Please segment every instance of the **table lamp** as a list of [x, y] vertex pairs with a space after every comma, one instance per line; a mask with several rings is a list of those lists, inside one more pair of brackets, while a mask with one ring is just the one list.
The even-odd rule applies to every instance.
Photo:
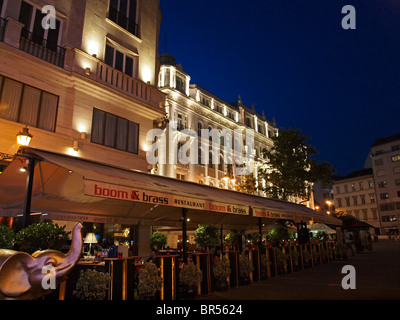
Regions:
[[98, 243], [95, 233], [88, 233], [85, 238], [84, 241], [85, 245], [87, 243], [89, 244], [89, 248], [88, 255], [90, 255], [91, 248], [91, 244], [94, 243]]

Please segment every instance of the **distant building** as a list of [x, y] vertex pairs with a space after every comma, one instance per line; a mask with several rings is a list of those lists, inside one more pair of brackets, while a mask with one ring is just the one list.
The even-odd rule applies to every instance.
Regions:
[[333, 188], [335, 209], [337, 213], [341, 213], [351, 215], [360, 220], [366, 222], [374, 227], [377, 234], [380, 234], [381, 226], [380, 227], [378, 205], [376, 199], [373, 170], [369, 168], [353, 172], [345, 176], [336, 178], [333, 184]]
[[400, 133], [379, 138], [372, 144], [370, 153], [375, 185], [378, 206], [381, 217], [383, 231], [386, 233], [392, 233], [399, 230], [400, 208]]

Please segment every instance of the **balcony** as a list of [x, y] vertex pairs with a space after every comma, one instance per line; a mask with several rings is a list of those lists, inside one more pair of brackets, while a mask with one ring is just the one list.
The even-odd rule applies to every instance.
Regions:
[[49, 42], [42, 37], [30, 32], [25, 29], [22, 29], [19, 49], [38, 58], [57, 66], [61, 68], [64, 68], [65, 48], [61, 47], [54, 43]]
[[127, 16], [121, 13], [116, 9], [111, 6], [110, 5], [109, 12], [109, 19], [130, 33], [139, 38], [140, 38], [140, 29], [138, 24], [133, 20], [126, 17]]
[[156, 88], [115, 69], [100, 61], [97, 61], [97, 70], [95, 74], [95, 80], [121, 92], [129, 96], [139, 100], [154, 107], [159, 108], [163, 108], [165, 101], [165, 94], [160, 91]]

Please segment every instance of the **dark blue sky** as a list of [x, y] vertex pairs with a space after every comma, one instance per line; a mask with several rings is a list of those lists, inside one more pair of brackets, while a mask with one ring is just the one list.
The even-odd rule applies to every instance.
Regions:
[[[167, 50], [191, 77], [191, 83], [196, 83], [228, 102], [236, 101], [239, 93], [244, 104], [250, 107], [252, 103], [260, 114], [263, 109], [268, 119], [275, 117], [278, 127], [298, 128], [311, 138], [308, 142], [321, 152], [317, 159], [328, 161], [342, 175], [362, 168], [371, 145], [376, 138], [400, 132], [400, 0], [307, 0], [250, 0], [246, 1], [198, 0], [161, 0], [162, 22], [160, 38], [160, 54], [165, 51], [165, 36], [167, 36]], [[344, 30], [340, 24], [344, 16], [341, 12], [344, 5], [352, 5], [356, 10], [356, 30]]]

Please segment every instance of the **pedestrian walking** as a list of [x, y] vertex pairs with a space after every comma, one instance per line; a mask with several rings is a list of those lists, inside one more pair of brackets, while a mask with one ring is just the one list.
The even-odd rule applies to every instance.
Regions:
[[355, 255], [355, 251], [353, 245], [354, 247], [354, 236], [353, 232], [346, 230], [344, 230], [344, 235], [345, 233], [344, 239], [348, 255], [350, 250], [350, 255], [353, 256]]

